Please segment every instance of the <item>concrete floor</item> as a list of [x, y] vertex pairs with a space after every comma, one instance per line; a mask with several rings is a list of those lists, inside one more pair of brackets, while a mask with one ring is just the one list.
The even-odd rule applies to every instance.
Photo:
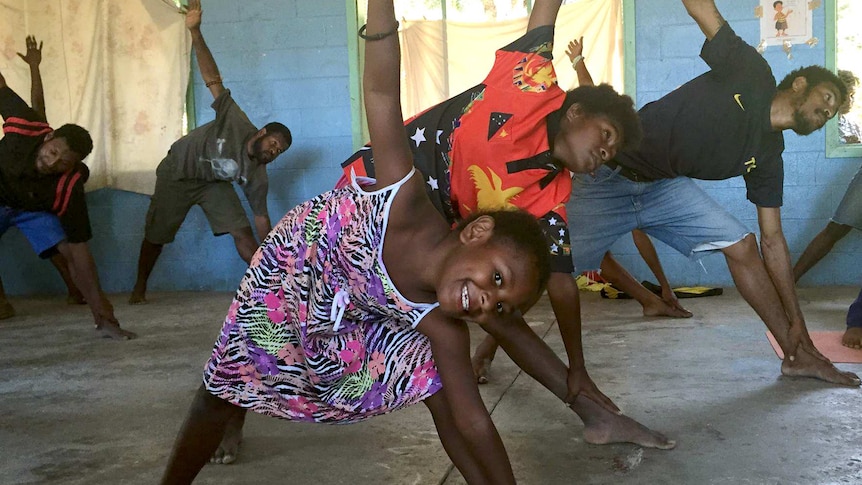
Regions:
[[[809, 379], [780, 378], [779, 362], [764, 336], [765, 328], [733, 289], [724, 296], [683, 301], [696, 316], [690, 320], [644, 319], [634, 301], [602, 300], [596, 293], [583, 293], [586, 358], [594, 380], [631, 416], [679, 441], [675, 451], [646, 450], [633, 445], [592, 446], [583, 442], [579, 418], [500, 354], [492, 370], [492, 382], [481, 389], [508, 449], [519, 484], [805, 484], [862, 483], [862, 390], [834, 387]], [[154, 293], [148, 306], [125, 306], [126, 294], [113, 297], [122, 325], [141, 334], [137, 341], [121, 342], [93, 339], [87, 307], [67, 307], [61, 298], [13, 298], [19, 316], [0, 323], [0, 484], [156, 484], [232, 295], [221, 293]], [[286, 483], [353, 484], [464, 484], [443, 452], [425, 406], [415, 407], [351, 426], [296, 424], [250, 414], [241, 459], [231, 466], [207, 465], [196, 484]], [[810, 329], [842, 329], [847, 307], [856, 296], [857, 288], [800, 289], [803, 307]], [[544, 300], [529, 316], [532, 325], [560, 355], [564, 353], [549, 304]], [[862, 373], [862, 365], [840, 365], [844, 369]]]

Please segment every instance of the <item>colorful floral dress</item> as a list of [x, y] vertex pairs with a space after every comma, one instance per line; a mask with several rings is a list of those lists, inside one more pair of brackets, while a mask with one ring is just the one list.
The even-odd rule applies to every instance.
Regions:
[[349, 186], [327, 192], [291, 210], [273, 229], [256, 252], [234, 298], [204, 374], [205, 387], [211, 393], [234, 404], [264, 414], [292, 420], [341, 423], [354, 422], [416, 403], [435, 393], [441, 387], [428, 339], [414, 327], [439, 304], [413, 303], [402, 296], [389, 277], [382, 260], [384, 238], [391, 205], [400, 187], [413, 175], [413, 171], [399, 182], [380, 190], [366, 193], [354, 179]]

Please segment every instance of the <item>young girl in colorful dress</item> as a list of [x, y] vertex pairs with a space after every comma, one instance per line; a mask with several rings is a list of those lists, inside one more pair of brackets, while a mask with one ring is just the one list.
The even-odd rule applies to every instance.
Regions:
[[504, 446], [481, 399], [470, 363], [469, 333], [465, 320], [481, 324], [527, 309], [538, 300], [549, 275], [548, 253], [538, 222], [525, 212], [505, 211], [474, 215], [453, 231], [434, 208], [414, 170], [402, 122], [399, 87], [399, 46], [392, 0], [372, 0], [368, 5], [367, 25], [359, 33], [366, 41], [364, 93], [370, 135], [375, 148], [376, 180], [355, 178], [349, 186], [323, 194], [291, 210], [266, 238], [254, 256], [231, 305], [200, 387], [175, 445], [162, 483], [190, 483], [218, 446], [228, 422], [250, 409], [262, 414], [298, 421], [350, 423], [423, 401], [429, 409], [446, 452], [470, 484], [514, 484], [513, 473]]

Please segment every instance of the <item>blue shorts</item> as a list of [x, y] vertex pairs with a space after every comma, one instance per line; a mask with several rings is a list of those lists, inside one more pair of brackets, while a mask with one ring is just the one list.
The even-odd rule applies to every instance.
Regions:
[[24, 234], [33, 248], [40, 257], [49, 257], [48, 251], [67, 238], [57, 216], [47, 212], [31, 212], [14, 209], [4, 206], [0, 206], [0, 237], [11, 227], [15, 226]]
[[619, 174], [620, 167], [614, 170], [602, 164], [595, 172], [595, 176], [577, 173], [573, 180], [573, 194], [567, 206], [571, 236], [572, 257], [578, 271], [598, 269], [604, 255], [618, 238], [637, 228], [660, 240], [689, 257], [701, 256], [739, 242], [751, 231], [710, 197], [690, 178], [680, 177], [649, 182], [634, 182]]
[[862, 230], [862, 168], [861, 166], [851, 181], [832, 219], [833, 222], [844, 225], [850, 226], [858, 230]]

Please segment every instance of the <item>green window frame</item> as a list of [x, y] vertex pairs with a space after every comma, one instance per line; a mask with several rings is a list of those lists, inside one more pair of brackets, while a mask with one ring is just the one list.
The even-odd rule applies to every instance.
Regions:
[[[837, 72], [837, 49], [836, 45], [837, 41], [837, 0], [825, 0], [824, 5], [825, 26], [824, 39], [825, 61], [825, 67], [833, 72]], [[834, 118], [826, 124], [825, 141], [825, 154], [827, 158], [855, 158], [862, 157], [862, 144], [855, 144], [849, 145], [840, 143], [837, 119]]]

